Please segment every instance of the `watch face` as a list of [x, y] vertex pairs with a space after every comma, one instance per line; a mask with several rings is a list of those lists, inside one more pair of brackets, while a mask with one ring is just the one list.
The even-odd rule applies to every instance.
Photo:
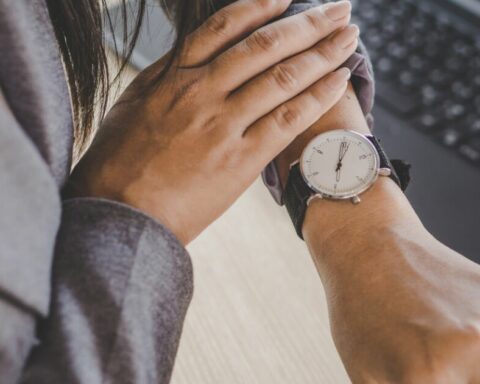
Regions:
[[300, 160], [300, 168], [304, 179], [311, 188], [325, 197], [336, 199], [347, 199], [358, 195], [367, 190], [378, 179], [379, 163], [379, 156], [375, 147], [366, 137], [353, 131], [337, 130], [322, 134], [313, 139], [305, 149]]

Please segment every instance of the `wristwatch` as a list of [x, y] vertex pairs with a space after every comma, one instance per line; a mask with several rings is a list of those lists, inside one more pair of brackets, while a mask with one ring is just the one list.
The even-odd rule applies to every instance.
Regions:
[[307, 208], [311, 201], [318, 198], [322, 199], [343, 200], [350, 199], [355, 205], [361, 202], [360, 195], [372, 187], [380, 176], [389, 177], [405, 192], [410, 180], [410, 165], [400, 160], [389, 160], [377, 139], [372, 135], [365, 135], [349, 130], [341, 130], [334, 130], [318, 135], [305, 148], [300, 159], [291, 165], [290, 173], [284, 192], [283, 198], [298, 235], [303, 239], [302, 228]]

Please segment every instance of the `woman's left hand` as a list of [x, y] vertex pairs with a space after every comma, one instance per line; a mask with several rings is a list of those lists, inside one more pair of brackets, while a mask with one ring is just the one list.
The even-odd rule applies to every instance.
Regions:
[[165, 66], [163, 61], [157, 62], [138, 76], [106, 118], [93, 144], [74, 172], [66, 192], [69, 197], [80, 196], [105, 198], [122, 202], [142, 210], [164, 224], [186, 245], [225, 211], [257, 177], [265, 165], [270, 161], [299, 134], [315, 122], [341, 98], [347, 87], [349, 72], [345, 68], [333, 73], [354, 51], [358, 43], [358, 28], [348, 25], [351, 7], [348, 2], [338, 2], [311, 9], [303, 13], [264, 25], [285, 11], [291, 1], [239, 0], [220, 11], [188, 38], [184, 54], [173, 63], [177, 72], [169, 71], [158, 84], [154, 83]]

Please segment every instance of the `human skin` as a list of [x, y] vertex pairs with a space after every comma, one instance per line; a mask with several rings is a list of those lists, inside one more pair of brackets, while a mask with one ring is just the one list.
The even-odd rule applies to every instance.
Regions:
[[[401, 190], [391, 179], [383, 177], [368, 191], [362, 195], [362, 203], [355, 205], [348, 201], [313, 200], [308, 209], [303, 228], [303, 234], [326, 291], [333, 338], [353, 384], [401, 383], [410, 384], [480, 384], [480, 267], [437, 241], [424, 227]], [[370, 133], [353, 89], [349, 86], [348, 91], [338, 104], [308, 130], [297, 138], [276, 160], [284, 184], [287, 180], [289, 164], [298, 159], [307, 142], [318, 134], [332, 129], [347, 128], [362, 133]]]
[[164, 69], [164, 58], [139, 75], [108, 114], [91, 146], [74, 171], [65, 193], [68, 197], [91, 196], [117, 200], [144, 211], [164, 224], [186, 245], [226, 210], [255, 180], [266, 165], [300, 133], [314, 123], [339, 100], [346, 90], [350, 74], [347, 68], [336, 69], [357, 49], [359, 29], [349, 25], [351, 5], [345, 1], [313, 8], [304, 13], [264, 25], [287, 10], [290, 0], [240, 0], [221, 10], [190, 36], [187, 40], [183, 54], [176, 58], [173, 67], [151, 93], [152, 80]]

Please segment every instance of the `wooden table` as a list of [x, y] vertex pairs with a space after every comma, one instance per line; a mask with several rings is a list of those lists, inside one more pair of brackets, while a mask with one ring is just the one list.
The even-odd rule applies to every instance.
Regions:
[[195, 294], [188, 313], [172, 382], [176, 384], [241, 384], [341, 384], [349, 381], [331, 339], [324, 291], [304, 243], [298, 240], [285, 210], [275, 204], [259, 179], [227, 213], [202, 234], [189, 248], [193, 260], [195, 275]]

